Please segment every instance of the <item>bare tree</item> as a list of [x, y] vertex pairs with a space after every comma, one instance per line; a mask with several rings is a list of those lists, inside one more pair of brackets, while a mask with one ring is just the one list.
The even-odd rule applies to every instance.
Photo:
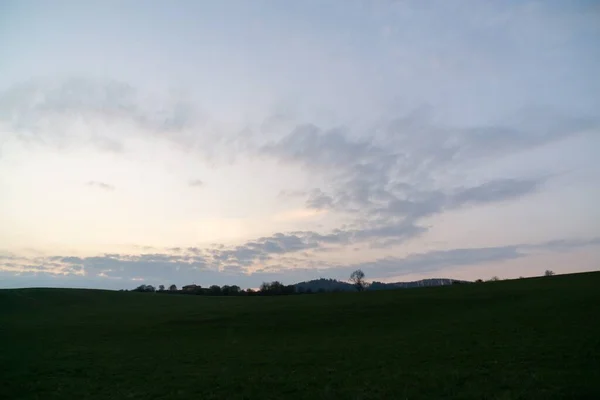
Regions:
[[554, 272], [550, 270], [546, 270], [544, 274], [544, 275], [548, 277], [548, 276], [552, 276], [556, 274]]
[[351, 273], [350, 280], [358, 291], [362, 291], [365, 289], [366, 285], [365, 280], [364, 282], [365, 275], [363, 271], [359, 269]]

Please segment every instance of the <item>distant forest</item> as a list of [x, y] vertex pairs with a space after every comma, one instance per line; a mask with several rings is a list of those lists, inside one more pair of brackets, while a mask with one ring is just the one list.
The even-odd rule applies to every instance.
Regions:
[[[179, 288], [175, 285], [166, 286], [160, 284], [157, 288], [151, 285], [142, 285], [132, 290], [139, 292], [152, 292], [170, 294], [179, 294], [221, 296], [292, 295], [321, 293], [330, 292], [348, 292], [357, 290], [356, 284], [346, 282], [333, 279], [321, 279], [306, 281], [290, 285], [285, 285], [277, 281], [263, 283], [258, 290], [248, 289], [244, 290], [235, 285], [227, 285], [221, 286], [215, 285], [204, 287], [194, 284], [184, 286]], [[369, 284], [365, 284], [364, 290], [368, 291], [402, 289], [425, 287], [441, 286], [472, 283], [468, 281], [441, 278], [439, 279], [426, 279], [410, 282], [405, 282], [387, 283], [375, 281]]]

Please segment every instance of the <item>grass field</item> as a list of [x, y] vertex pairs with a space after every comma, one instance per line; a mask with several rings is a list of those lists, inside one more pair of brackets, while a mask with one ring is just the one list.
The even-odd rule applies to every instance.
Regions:
[[210, 297], [82, 290], [46, 289], [0, 290], [0, 397], [8, 399], [435, 399], [448, 398], [483, 399], [600, 399], [600, 272], [426, 289], [278, 297]]

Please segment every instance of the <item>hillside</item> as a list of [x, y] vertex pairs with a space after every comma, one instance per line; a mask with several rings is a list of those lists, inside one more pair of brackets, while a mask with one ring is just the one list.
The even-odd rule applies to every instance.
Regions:
[[214, 297], [86, 290], [36, 289], [0, 290], [0, 378], [4, 399], [257, 399], [430, 399], [434, 398], [493, 399], [600, 399], [600, 325], [596, 320], [600, 294], [600, 272], [551, 277], [409, 290], [274, 297]]

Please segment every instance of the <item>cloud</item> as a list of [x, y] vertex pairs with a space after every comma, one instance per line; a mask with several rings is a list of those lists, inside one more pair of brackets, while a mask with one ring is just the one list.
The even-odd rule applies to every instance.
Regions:
[[327, 169], [334, 173], [343, 172], [342, 176], [356, 179], [376, 174], [383, 178], [401, 177], [408, 181], [423, 172], [430, 174], [438, 172], [450, 164], [458, 164], [465, 161], [484, 160], [491, 157], [498, 157], [542, 146], [588, 130], [597, 129], [600, 125], [597, 118], [570, 117], [551, 109], [538, 108], [527, 110], [506, 119], [508, 125], [495, 125], [468, 127], [450, 127], [433, 124], [432, 111], [414, 113], [375, 124], [365, 131], [353, 132], [346, 128], [322, 129], [314, 125], [300, 125], [279, 140], [263, 145], [260, 150], [264, 154], [311, 169]]
[[74, 142], [91, 143], [101, 150], [119, 153], [125, 151], [121, 138], [113, 135], [108, 127], [112, 128], [117, 124], [133, 124], [143, 130], [149, 135], [159, 136], [187, 146], [194, 144], [196, 140], [189, 130], [199, 122], [200, 113], [194, 105], [178, 96], [159, 93], [145, 93], [129, 84], [115, 80], [70, 77], [66, 79], [33, 79], [24, 83], [14, 85], [0, 94], [0, 122], [4, 122], [20, 139], [42, 143], [63, 146]]
[[91, 138], [91, 142], [100, 150], [114, 153], [124, 153], [125, 147], [121, 142], [115, 139], [110, 138], [101, 136], [95, 136]]
[[[389, 247], [420, 236], [429, 229], [420, 222], [425, 217], [471, 205], [478, 205], [512, 200], [536, 192], [545, 181], [545, 177], [537, 179], [501, 179], [489, 181], [477, 186], [453, 188], [445, 192], [440, 190], [420, 191], [408, 184], [394, 184], [386, 197], [382, 195], [379, 202], [371, 202], [368, 198], [362, 203], [353, 223], [346, 227], [334, 229], [328, 233], [320, 233], [313, 231], [303, 231], [275, 234], [284, 236], [292, 234], [295, 239], [300, 239], [304, 244], [304, 249], [321, 249], [330, 246], [343, 246], [360, 243], [366, 243], [373, 247]], [[308, 202], [316, 208], [334, 208], [337, 202], [343, 201], [343, 197], [335, 200], [318, 189], [310, 193]], [[258, 259], [258, 257], [253, 258], [247, 253], [246, 260]], [[246, 245], [240, 245], [239, 250], [245, 249]], [[406, 198], [399, 198], [402, 193]], [[251, 253], [256, 256], [260, 253]]]
[[[403, 117], [379, 124], [364, 132], [356, 132], [343, 128], [324, 130], [313, 124], [300, 125], [279, 139], [263, 145], [259, 151], [262, 155], [287, 163], [296, 165], [327, 178], [330, 188], [327, 193], [318, 187], [305, 193], [306, 206], [317, 210], [324, 209], [352, 216], [355, 225], [360, 225], [366, 236], [378, 236], [374, 232], [382, 232], [378, 239], [385, 239], [385, 232], [395, 231], [385, 225], [411, 227], [412, 237], [421, 233], [425, 228], [415, 229], [423, 218], [454, 209], [514, 200], [537, 192], [551, 176], [509, 176], [483, 181], [475, 185], [452, 187], [445, 177], [448, 173], [474, 168], [516, 153], [536, 148], [600, 126], [595, 119], [572, 118], [544, 109], [531, 110], [506, 120], [512, 124], [458, 128], [434, 125], [431, 110], [426, 108]], [[353, 237], [361, 236], [359, 231]]]
[[534, 193], [546, 181], [545, 177], [535, 179], [500, 179], [489, 181], [477, 186], [455, 188], [444, 192], [439, 190], [435, 191], [420, 191], [409, 187], [405, 199], [395, 198], [384, 204], [369, 208], [369, 215], [387, 218], [402, 216], [412, 220], [416, 220], [439, 213], [471, 205], [477, 205], [500, 202], [514, 199]]
[[527, 255], [519, 246], [500, 246], [498, 247], [457, 249], [434, 251], [418, 254], [413, 254], [403, 258], [391, 257], [382, 258], [372, 262], [361, 263], [353, 265], [350, 269], [355, 268], [360, 268], [369, 276], [375, 276], [381, 278], [386, 278], [404, 274], [421, 273], [426, 273], [440, 271], [446, 268], [453, 267], [466, 266], [505, 261], [523, 257]]
[[96, 114], [108, 119], [128, 118], [139, 124], [157, 131], [176, 131], [185, 128], [190, 121], [191, 114], [189, 105], [175, 99], [168, 104], [155, 104], [154, 100], [127, 83], [111, 80], [72, 77], [67, 79], [53, 80], [31, 80], [25, 83], [15, 85], [0, 96], [0, 103], [3, 107], [2, 117], [13, 116], [13, 127], [17, 129], [28, 129], [37, 127], [42, 118], [54, 115], [67, 113], [71, 116], [82, 116]]
[[[428, 228], [419, 223], [423, 218], [436, 214], [466, 206], [506, 201], [530, 194], [539, 188], [544, 179], [503, 179], [490, 181], [477, 186], [456, 188], [447, 192], [439, 191], [420, 191], [409, 185], [396, 185], [396, 188], [406, 194], [406, 198], [399, 198], [394, 189], [389, 191], [386, 202], [382, 196], [379, 202], [371, 202], [368, 197], [360, 206], [353, 223], [347, 227], [335, 229], [328, 233], [320, 233], [312, 231], [291, 232], [295, 238], [299, 238], [305, 243], [306, 249], [315, 249], [330, 246], [342, 246], [359, 243], [366, 243], [373, 247], [389, 247], [417, 237], [427, 232]], [[337, 203], [344, 199], [334, 200], [331, 196], [327, 196], [318, 188], [310, 193], [308, 203], [313, 205], [313, 209], [335, 208]], [[285, 236], [288, 234], [280, 233], [275, 235]]]
[[466, 248], [446, 250], [437, 250], [424, 253], [412, 254], [403, 258], [393, 257], [382, 258], [371, 262], [360, 263], [349, 266], [349, 270], [361, 268], [369, 275], [383, 278], [396, 276], [404, 274], [424, 273], [441, 271], [447, 268], [477, 265], [495, 262], [502, 262], [525, 257], [534, 252], [565, 252], [580, 248], [600, 245], [600, 238], [592, 238], [588, 239], [563, 239], [534, 244], [523, 244], [477, 248]]
[[204, 182], [198, 179], [194, 180], [193, 180], [188, 183], [190, 187], [202, 187], [204, 186]]
[[308, 199], [306, 201], [306, 206], [309, 208], [319, 210], [325, 209], [329, 209], [333, 208], [334, 204], [334, 198], [326, 194], [318, 188], [317, 188], [310, 192]]
[[307, 192], [303, 190], [282, 190], [278, 193], [278, 197], [283, 198], [292, 198], [305, 197], [307, 194]]
[[499, 180], [490, 181], [478, 186], [467, 188], [458, 189], [449, 201], [453, 205], [483, 204], [497, 202], [520, 197], [534, 192], [543, 183], [545, 179], [497, 179]]
[[165, 279], [171, 276], [188, 276], [193, 273], [207, 268], [207, 263], [204, 256], [193, 254], [181, 254], [151, 253], [149, 254], [105, 254], [101, 256], [78, 258], [80, 257], [52, 257], [54, 261], [69, 265], [81, 267], [85, 272], [87, 276], [95, 277], [102, 275], [109, 277], [133, 278], [140, 277], [151, 280], [158, 279]]
[[[563, 252], [585, 247], [600, 245], [600, 238], [555, 240], [541, 243], [475, 248], [463, 248], [416, 253], [403, 257], [385, 257], [367, 262], [344, 264], [309, 259], [298, 253], [310, 247], [300, 235], [276, 235], [263, 238], [229, 250], [219, 251], [212, 249], [180, 249], [177, 254], [165, 253], [143, 254], [108, 254], [92, 257], [57, 256], [26, 258], [7, 254], [0, 258], [0, 275], [19, 278], [14, 282], [25, 280], [35, 286], [40, 286], [45, 277], [60, 276], [67, 282], [94, 282], [95, 287], [129, 288], [139, 282], [158, 284], [173, 283], [182, 284], [195, 282], [207, 286], [211, 284], [238, 284], [244, 287], [256, 287], [264, 281], [278, 280], [291, 283], [322, 277], [346, 279], [352, 271], [358, 268], [363, 269], [369, 279], [383, 279], [408, 274], [440, 272], [448, 268], [503, 262], [525, 257], [533, 252]], [[253, 261], [262, 256], [267, 261], [271, 255], [281, 255], [270, 263], [254, 268], [250, 268]], [[118, 285], [110, 282], [121, 281]], [[289, 255], [295, 253], [299, 256]]]
[[97, 181], [90, 181], [86, 183], [88, 186], [95, 187], [105, 190], [110, 191], [114, 191], [115, 189], [115, 187], [114, 186], [103, 182]]
[[308, 167], [321, 167], [346, 166], [358, 163], [367, 158], [371, 158], [379, 153], [378, 148], [372, 148], [368, 141], [348, 141], [342, 129], [334, 129], [324, 132], [315, 125], [309, 124], [298, 126], [287, 135], [275, 143], [264, 145], [261, 150], [264, 154], [275, 156], [282, 159], [300, 163]]
[[563, 239], [553, 240], [541, 243], [528, 245], [522, 247], [532, 250], [552, 251], [557, 252], [569, 251], [570, 250], [581, 247], [592, 246], [600, 245], [600, 236], [595, 238], [585, 239]]
[[335, 229], [327, 233], [320, 233], [313, 231], [299, 231], [283, 233], [276, 233], [267, 237], [262, 237], [231, 248], [208, 250], [218, 265], [226, 264], [248, 267], [267, 262], [275, 256], [286, 254], [303, 252], [308, 250], [323, 251], [332, 246], [337, 247], [345, 246], [356, 243], [369, 243], [373, 246], [384, 247], [404, 241], [424, 233], [426, 229], [407, 222], [400, 222], [377, 225], [364, 228], [353, 228]]
[[221, 265], [224, 264], [237, 265], [247, 267], [254, 265], [257, 262], [264, 262], [270, 259], [274, 255], [297, 252], [312, 249], [319, 247], [319, 241], [310, 237], [310, 233], [302, 232], [289, 234], [277, 233], [268, 237], [262, 237], [253, 241], [246, 242], [245, 244], [229, 249], [218, 250], [216, 249], [211, 250], [212, 257]]
[[62, 257], [42, 257], [44, 256], [31, 257], [9, 255], [5, 256], [0, 256], [0, 272], [17, 276], [26, 273], [40, 273], [58, 276], [77, 275], [83, 274], [83, 268], [78, 262], [80, 259], [76, 257], [68, 257], [66, 262], [62, 261]]

